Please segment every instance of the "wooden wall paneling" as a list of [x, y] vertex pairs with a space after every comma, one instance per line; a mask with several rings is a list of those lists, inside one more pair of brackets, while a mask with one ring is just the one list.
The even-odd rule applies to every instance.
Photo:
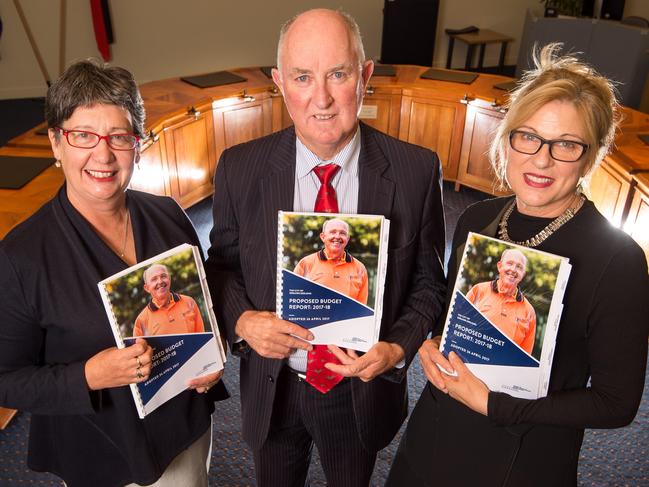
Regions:
[[[166, 159], [163, 155], [163, 141], [159, 140], [160, 136], [154, 135], [155, 140], [150, 139], [141, 149], [139, 162], [135, 166], [130, 184], [130, 188], [159, 195], [172, 195], [171, 188], [171, 182]], [[165, 137], [163, 132], [162, 137]]]
[[624, 230], [636, 240], [636, 241], [643, 249], [648, 262], [649, 262], [649, 174], [641, 174], [633, 177], [636, 182], [630, 207], [624, 226]]
[[170, 191], [171, 195], [185, 208], [212, 194], [213, 190], [212, 180], [216, 166], [216, 154], [211, 103], [189, 108], [186, 115], [166, 126], [164, 130], [164, 144], [169, 173]]
[[273, 110], [274, 106], [273, 99], [267, 93], [261, 93], [253, 96], [243, 94], [242, 96], [216, 101], [213, 105], [213, 115], [214, 137], [217, 159], [225, 149], [233, 146], [271, 133], [273, 129]]
[[271, 90], [272, 112], [272, 122], [271, 131], [274, 132], [278, 131], [293, 125], [293, 122], [287, 109], [282, 96], [277, 88]]
[[610, 157], [606, 157], [592, 175], [586, 192], [593, 201], [600, 212], [615, 226], [620, 227], [622, 224], [631, 199], [631, 189], [634, 184], [632, 176], [617, 164]]
[[440, 159], [442, 167], [444, 180], [456, 180], [466, 110], [465, 106], [458, 101], [457, 102], [404, 94], [401, 98], [401, 105], [398, 138], [408, 142], [426, 147], [436, 152]]
[[497, 182], [488, 158], [488, 149], [496, 129], [504, 115], [499, 109], [486, 108], [473, 102], [468, 102], [467, 107], [457, 181], [457, 183], [492, 194], [509, 194], [497, 189]]
[[363, 106], [360, 113], [360, 119], [365, 123], [373, 127], [382, 132], [395, 137], [399, 137], [399, 125], [401, 97], [398, 89], [396, 94], [393, 89], [374, 87], [370, 85], [367, 89], [363, 102]]

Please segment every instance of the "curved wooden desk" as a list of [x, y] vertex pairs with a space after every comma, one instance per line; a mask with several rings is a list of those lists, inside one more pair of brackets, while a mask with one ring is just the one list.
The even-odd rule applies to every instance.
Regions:
[[[273, 132], [291, 124], [281, 96], [269, 78], [258, 67], [230, 70], [246, 78], [246, 82], [205, 89], [197, 88], [176, 78], [147, 83], [141, 86], [146, 109], [150, 138], [143, 146], [142, 157], [131, 184], [134, 188], [174, 197], [185, 208], [213, 194], [212, 180], [220, 154], [226, 148]], [[506, 77], [482, 74], [470, 85], [418, 78], [428, 68], [413, 66], [396, 66], [396, 77], [372, 77], [368, 86], [361, 117], [365, 122], [399, 139], [427, 147], [437, 152], [443, 165], [444, 179], [456, 182], [456, 189], [463, 185], [498, 195], [491, 169], [485, 154], [493, 131], [504, 115], [502, 107], [508, 93], [493, 86], [511, 80]], [[592, 178], [591, 195], [601, 211], [617, 226], [622, 226], [649, 251], [649, 242], [645, 231], [649, 198], [649, 181], [642, 175], [649, 172], [649, 147], [637, 138], [638, 133], [649, 132], [649, 115], [625, 108], [626, 119], [613, 151]], [[0, 190], [0, 239], [14, 226], [28, 217], [56, 193], [63, 181], [62, 171], [51, 166], [20, 190]], [[48, 137], [36, 134], [36, 127], [10, 141], [7, 146], [0, 148], [0, 155], [51, 156]]]

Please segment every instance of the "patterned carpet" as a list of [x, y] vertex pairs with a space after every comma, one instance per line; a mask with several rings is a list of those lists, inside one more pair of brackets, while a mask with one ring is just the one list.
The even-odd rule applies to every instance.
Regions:
[[[645, 385], [643, 400], [637, 417], [629, 427], [618, 430], [587, 430], [582, 451], [579, 472], [579, 485], [585, 487], [624, 486], [649, 486], [649, 385]], [[231, 400], [219, 404], [219, 409], [214, 415], [214, 443], [210, 474], [210, 486], [217, 487], [255, 486], [252, 456], [240, 436], [240, 414], [238, 374], [238, 359], [230, 357], [226, 367], [225, 381], [233, 396]], [[39, 486], [61, 486], [61, 482], [51, 475], [32, 472], [26, 466], [27, 439], [29, 424], [29, 414], [19, 413], [9, 426], [0, 433], [0, 487]], [[465, 189], [456, 193], [450, 184], [445, 184], [445, 207], [448, 235], [452, 235], [458, 216], [466, 206], [485, 197], [482, 193]], [[204, 247], [208, 245], [208, 234], [212, 224], [209, 201], [204, 201], [187, 212], [197, 228]], [[401, 435], [400, 432], [390, 445], [379, 453], [372, 481], [372, 486], [381, 486], [384, 482]], [[410, 402], [413, 406], [426, 381], [417, 361], [409, 370], [410, 392]], [[311, 485], [321, 487], [326, 485], [316, 450], [310, 473]]]

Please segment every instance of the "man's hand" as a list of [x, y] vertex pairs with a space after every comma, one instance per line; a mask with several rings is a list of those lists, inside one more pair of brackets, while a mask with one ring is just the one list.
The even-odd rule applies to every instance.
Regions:
[[311, 350], [313, 346], [305, 340], [313, 340], [314, 336], [311, 332], [295, 324], [280, 319], [273, 313], [266, 311], [246, 311], [239, 318], [235, 327], [235, 333], [244, 340], [260, 355], [267, 358], [282, 359], [291, 355], [296, 349]]
[[378, 342], [368, 350], [368, 352], [359, 357], [354, 350], [348, 349], [346, 352], [334, 345], [328, 345], [329, 351], [330, 349], [342, 364], [334, 364], [330, 363], [324, 364], [326, 368], [345, 377], [359, 377], [363, 382], [368, 382], [384, 372], [391, 369], [404, 358], [405, 354], [403, 349], [399, 344], [384, 342]]
[[188, 389], [195, 389], [199, 393], [205, 393], [222, 378], [224, 371], [222, 370], [215, 373], [202, 376], [192, 379], [188, 383]]

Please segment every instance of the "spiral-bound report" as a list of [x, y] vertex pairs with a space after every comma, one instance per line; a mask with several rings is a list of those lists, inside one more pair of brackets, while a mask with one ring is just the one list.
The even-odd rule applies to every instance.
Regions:
[[331, 344], [360, 351], [366, 351], [379, 340], [387, 259], [389, 220], [381, 216], [322, 213], [288, 212], [280, 211], [278, 215], [278, 244], [276, 311], [278, 316], [310, 330], [314, 336], [313, 344]]
[[[226, 359], [214, 313], [200, 254], [197, 247], [183, 244], [133, 266], [98, 283], [100, 293], [118, 347], [123, 348], [131, 345], [141, 336], [153, 349], [150, 375], [146, 379], [130, 385], [139, 416], [143, 418], [164, 403], [187, 389], [187, 382], [191, 379], [222, 370]], [[138, 373], [134, 368], [134, 380]]]
[[534, 399], [547, 395], [548, 387], [558, 328], [563, 307], [562, 303], [571, 268], [567, 258], [470, 232], [468, 237], [458, 271], [439, 349], [446, 357], [452, 350], [460, 357], [471, 371], [493, 391], [504, 392], [516, 397]]

